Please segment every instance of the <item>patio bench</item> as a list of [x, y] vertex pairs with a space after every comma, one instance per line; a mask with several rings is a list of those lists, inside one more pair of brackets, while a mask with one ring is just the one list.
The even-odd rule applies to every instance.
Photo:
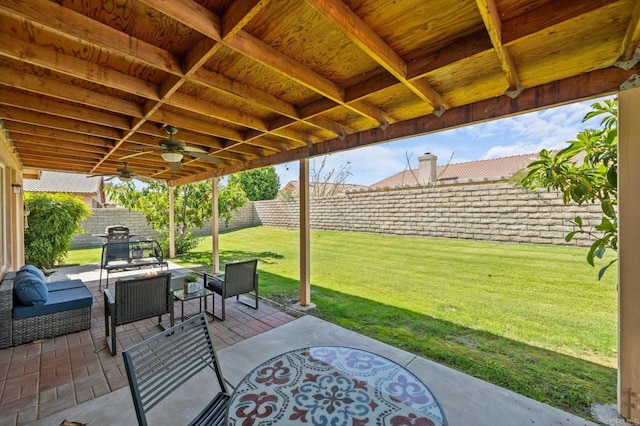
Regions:
[[102, 278], [102, 271], [106, 270], [106, 288], [108, 288], [110, 272], [132, 270], [159, 266], [161, 271], [165, 265], [168, 269], [168, 264], [164, 259], [162, 248], [156, 240], [142, 240], [138, 241], [108, 242], [103, 245], [101, 259], [100, 280], [99, 287], [101, 290]]
[[[44, 284], [46, 298], [33, 305], [23, 304], [16, 295], [16, 286], [21, 280], [22, 271], [8, 273], [0, 284], [0, 348], [14, 346], [40, 339], [50, 338], [91, 328], [91, 309], [93, 302], [93, 296], [82, 280], [78, 279], [58, 281]], [[36, 278], [29, 274], [31, 279]]]
[[211, 368], [215, 372], [220, 390], [200, 413], [188, 425], [220, 425], [224, 423], [226, 412], [230, 397], [221, 372], [218, 358], [211, 339], [204, 313], [199, 314], [128, 349], [123, 352], [124, 363], [139, 425], [147, 425], [146, 413], [183, 384], [205, 369]]

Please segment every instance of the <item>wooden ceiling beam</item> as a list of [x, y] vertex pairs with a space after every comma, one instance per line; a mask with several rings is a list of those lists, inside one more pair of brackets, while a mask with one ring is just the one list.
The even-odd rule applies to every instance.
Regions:
[[64, 37], [82, 41], [87, 38], [87, 34], [91, 34], [91, 43], [82, 42], [89, 47], [97, 46], [107, 51], [126, 58], [132, 62], [141, 62], [148, 66], [176, 75], [182, 75], [181, 64], [175, 56], [164, 50], [138, 39], [133, 44], [130, 36], [109, 26], [89, 18], [59, 4], [46, 0], [34, 0], [27, 2], [16, 0], [0, 0], [0, 13], [11, 14], [18, 17], [27, 19], [41, 26], [49, 29]]
[[633, 12], [625, 34], [625, 36], [621, 48], [622, 51], [620, 59], [622, 61], [628, 61], [633, 58], [640, 42], [640, 2], [635, 2]]
[[158, 100], [158, 87], [126, 74], [88, 62], [80, 58], [68, 55], [49, 47], [38, 46], [0, 33], [0, 55], [41, 67], [115, 89], [150, 99]]
[[[247, 164], [224, 167], [217, 171], [217, 177], [274, 164], [279, 164], [310, 157], [328, 154], [378, 143], [427, 134], [480, 122], [516, 115], [522, 113], [541, 109], [618, 92], [621, 83], [634, 74], [640, 73], [640, 64], [627, 71], [614, 67], [594, 71], [524, 90], [515, 100], [506, 96], [489, 99], [458, 107], [453, 108], [441, 117], [430, 115], [391, 124], [386, 129], [376, 128], [346, 136], [345, 140], [336, 139], [320, 142], [310, 148], [306, 147], [275, 154], [271, 157], [257, 159]], [[195, 175], [174, 180], [168, 183], [173, 186], [205, 179], [202, 175]]]
[[179, 22], [216, 41], [221, 41], [222, 28], [220, 18], [214, 13], [192, 0], [173, 0], [169, 1], [161, 0], [139, 0], [144, 4]]
[[40, 170], [53, 170], [84, 174], [81, 167], [82, 163], [62, 161], [57, 158], [52, 159], [39, 157], [33, 157], [31, 158], [21, 159], [24, 168], [32, 168]]
[[[203, 84], [210, 86], [213, 77], [213, 84], [215, 88], [256, 103], [273, 111], [298, 119], [296, 108], [267, 94], [237, 83], [231, 82], [211, 71], [200, 69], [203, 64], [224, 44], [254, 59], [253, 52], [261, 52], [260, 62], [284, 75], [291, 76], [290, 67], [295, 69], [295, 75], [299, 76], [301, 84], [306, 85], [321, 94], [341, 98], [343, 94], [341, 88], [272, 48], [242, 31], [243, 27], [270, 3], [265, 0], [246, 0], [233, 2], [222, 19], [209, 11], [202, 13], [201, 6], [188, 0], [172, 3], [155, 0], [143, 0], [144, 3], [210, 38], [212, 40], [202, 40], [194, 51], [199, 53], [190, 53], [186, 61], [186, 75]], [[248, 127], [268, 133], [265, 128]], [[196, 18], [192, 17], [193, 10], [200, 15]], [[223, 116], [211, 115], [224, 120]], [[203, 22], [210, 21], [208, 26]], [[171, 101], [167, 95], [167, 102]]]
[[128, 129], [130, 124], [128, 119], [124, 117], [86, 108], [81, 109], [74, 105], [40, 95], [30, 95], [0, 86], [0, 104], [21, 108], [61, 117], [79, 120], [89, 123], [120, 129]]
[[541, 31], [544, 31], [554, 26], [577, 18], [603, 8], [613, 6], [622, 0], [581, 0], [579, 1], [556, 1], [545, 3], [544, 5], [511, 19], [507, 20], [502, 23], [502, 43], [506, 45], [523, 38]]
[[98, 93], [95, 91], [64, 83], [52, 78], [25, 73], [9, 68], [0, 66], [0, 84], [12, 87], [20, 88], [31, 92], [36, 93], [109, 111], [129, 116], [142, 117], [142, 108], [137, 104], [111, 96]]
[[75, 153], [79, 155], [97, 159], [105, 155], [109, 150], [105, 148], [101, 148], [89, 145], [83, 146], [67, 142], [63, 142], [58, 140], [48, 139], [32, 136], [14, 134], [11, 138], [16, 146], [41, 152], [43, 147], [47, 147], [47, 152], [66, 153]]
[[191, 80], [202, 86], [236, 97], [242, 101], [248, 101], [261, 107], [291, 118], [295, 119], [299, 118], [299, 114], [295, 106], [276, 97], [247, 85], [237, 81], [233, 81], [218, 73], [203, 68], [194, 73], [191, 77]]
[[99, 147], [110, 148], [113, 146], [113, 140], [105, 139], [84, 134], [71, 132], [63, 130], [55, 129], [27, 123], [4, 120], [4, 128], [11, 133], [12, 137], [16, 134], [21, 134], [55, 140], [71, 142], [82, 145], [90, 145]]
[[340, 0], [307, 0], [308, 3], [350, 39], [376, 62], [390, 73], [401, 83], [424, 101], [429, 103], [436, 110], [443, 110], [447, 106], [440, 94], [425, 82], [418, 85], [407, 79], [407, 63], [357, 15]]
[[210, 117], [214, 117], [221, 120], [237, 125], [266, 132], [268, 131], [268, 124], [262, 120], [241, 112], [236, 109], [230, 109], [213, 103], [208, 101], [197, 99], [182, 93], [176, 93], [165, 101], [166, 104], [203, 115]]
[[101, 147], [93, 145], [71, 142], [59, 139], [47, 138], [39, 136], [30, 135], [14, 132], [11, 135], [11, 140], [22, 143], [55, 149], [61, 149], [71, 151], [97, 153], [104, 155], [109, 151], [109, 147]]
[[96, 160], [102, 157], [101, 155], [97, 155], [86, 153], [78, 153], [61, 150], [55, 151], [47, 151], [46, 153], [36, 147], [32, 149], [20, 149], [20, 155], [21, 159], [26, 160], [27, 158], [31, 159], [52, 160], [56, 158], [58, 162], [65, 163], [74, 163], [92, 166]]
[[89, 134], [98, 137], [102, 137], [112, 139], [120, 139], [120, 132], [114, 129], [107, 127], [70, 119], [58, 117], [49, 114], [39, 113], [18, 108], [5, 106], [0, 105], [0, 115], [4, 119], [56, 129], [84, 134]]
[[162, 110], [158, 110], [149, 118], [153, 120], [173, 125], [179, 129], [188, 129], [196, 132], [208, 134], [217, 137], [239, 141], [244, 141], [244, 136], [243, 132], [216, 124], [208, 122], [204, 117], [200, 119]]
[[516, 67], [508, 50], [503, 44], [502, 39], [502, 25], [495, 1], [496, 0], [477, 0], [477, 5], [495, 52], [498, 57], [500, 63], [508, 84], [507, 90], [511, 93], [520, 93], [522, 88], [518, 76]]

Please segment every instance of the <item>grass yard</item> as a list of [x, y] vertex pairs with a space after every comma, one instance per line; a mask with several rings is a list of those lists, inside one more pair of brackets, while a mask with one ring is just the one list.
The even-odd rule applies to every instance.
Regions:
[[[597, 280], [597, 268], [590, 268], [585, 261], [586, 249], [581, 248], [406, 237], [348, 232], [311, 231], [312, 300], [318, 307], [314, 314], [332, 322], [567, 411], [589, 418], [591, 403], [613, 403], [616, 397], [617, 301], [615, 268], [611, 268], [601, 282]], [[278, 228], [257, 227], [225, 232], [220, 235], [221, 262], [258, 257], [261, 295], [278, 300], [297, 300], [299, 271], [298, 232]], [[205, 238], [196, 250], [179, 260], [184, 264], [211, 264], [211, 238]], [[98, 262], [99, 249], [70, 251], [69, 263]]]

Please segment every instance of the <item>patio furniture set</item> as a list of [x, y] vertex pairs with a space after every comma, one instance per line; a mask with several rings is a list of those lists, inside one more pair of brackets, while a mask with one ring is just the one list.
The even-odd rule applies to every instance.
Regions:
[[[169, 314], [169, 327], [174, 325], [173, 300], [179, 300], [183, 303], [194, 299], [205, 300], [205, 312], [220, 319], [225, 319], [225, 298], [253, 292], [256, 296], [253, 308], [258, 309], [258, 292], [257, 259], [226, 264], [226, 274], [205, 274], [204, 287], [193, 293], [172, 289], [172, 281], [176, 281], [168, 271], [161, 271], [167, 264], [163, 259], [161, 248], [155, 240], [133, 241], [110, 242], [104, 243], [101, 267], [111, 271], [145, 266], [161, 265], [160, 271], [131, 277], [123, 277], [116, 280], [113, 295], [108, 288], [108, 278], [103, 292], [104, 300], [106, 339], [112, 355], [116, 355], [116, 327], [158, 315], [158, 322], [164, 328], [168, 327], [160, 321], [163, 314]], [[74, 279], [47, 283], [43, 272], [30, 264], [15, 272], [8, 273], [0, 283], [0, 349], [88, 329], [91, 327], [91, 308], [93, 304], [93, 295], [81, 279]], [[153, 259], [146, 262], [136, 263], [133, 258], [130, 265], [109, 269], [108, 262], [120, 262], [127, 252], [130, 257]], [[222, 316], [214, 316], [215, 298], [210, 312], [207, 307], [207, 298], [215, 293], [222, 297]], [[112, 252], [118, 243], [126, 245], [126, 250], [119, 246], [120, 254]], [[131, 254], [129, 247], [142, 251]], [[184, 306], [182, 306], [182, 320], [184, 320]]]

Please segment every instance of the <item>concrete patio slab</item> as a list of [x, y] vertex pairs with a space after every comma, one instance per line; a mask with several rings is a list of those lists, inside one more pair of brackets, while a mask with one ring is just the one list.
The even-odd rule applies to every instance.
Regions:
[[[437, 397], [445, 412], [450, 425], [497, 426], [530, 425], [545, 426], [596, 426], [594, 423], [422, 358], [407, 352], [311, 316], [305, 316], [218, 351], [223, 373], [230, 385], [236, 384], [257, 365], [278, 354], [301, 347], [319, 345], [340, 345], [364, 349], [384, 356], [406, 367], [422, 380]], [[135, 417], [129, 389], [124, 388], [104, 396], [65, 410], [34, 424], [41, 425], [58, 425], [64, 419], [87, 422], [93, 425], [131, 424]], [[177, 401], [164, 401], [151, 412], [159, 424], [182, 424], [186, 412], [194, 416], [216, 391], [203, 386], [211, 386], [215, 379], [198, 376], [198, 381], [182, 391]]]
[[341, 345], [367, 350], [384, 356], [404, 366], [421, 379], [435, 395], [444, 410], [450, 425], [497, 426], [530, 425], [553, 425], [590, 426], [596, 424], [589, 421], [441, 365], [416, 356], [407, 352], [311, 316], [306, 316], [257, 336], [251, 338], [220, 351], [220, 358], [225, 378], [232, 384], [236, 384], [257, 365], [276, 355], [290, 350], [307, 346], [324, 345]]

